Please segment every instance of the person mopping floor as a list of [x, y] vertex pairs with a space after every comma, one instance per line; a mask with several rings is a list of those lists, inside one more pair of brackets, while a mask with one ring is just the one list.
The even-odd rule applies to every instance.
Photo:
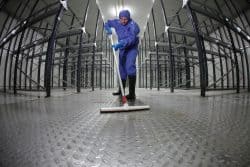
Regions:
[[[136, 58], [138, 54], [138, 49], [139, 39], [138, 35], [140, 31], [140, 29], [137, 23], [130, 18], [130, 12], [127, 10], [122, 10], [119, 14], [119, 19], [109, 20], [106, 22], [104, 26], [106, 31], [108, 35], [111, 35], [112, 33], [111, 27], [114, 28], [118, 37], [118, 43], [112, 46], [115, 50], [116, 52], [119, 48], [119, 70], [123, 86], [125, 89], [127, 77], [128, 78], [129, 84], [129, 94], [125, 97], [129, 100], [135, 100], [136, 96], [135, 94], [136, 76]], [[113, 95], [121, 95], [121, 89], [120, 86], [118, 92], [114, 92]]]
[[[104, 27], [107, 33], [110, 37], [115, 58], [116, 52], [119, 50], [119, 66], [117, 64], [118, 71], [119, 88], [118, 92], [114, 92], [113, 95], [122, 95], [123, 107], [121, 107], [101, 109], [101, 111], [111, 111], [111, 112], [116, 110], [121, 111], [136, 110], [140, 110], [149, 109], [149, 106], [127, 106], [127, 100], [135, 100], [136, 98], [135, 90], [136, 80], [136, 58], [138, 54], [138, 49], [139, 39], [138, 35], [140, 31], [138, 24], [130, 18], [130, 12], [127, 10], [122, 10], [119, 14], [119, 19], [109, 20], [105, 23]], [[114, 44], [113, 45], [112, 32], [111, 28], [114, 28], [118, 37], [118, 43]], [[124, 93], [127, 77], [129, 81], [129, 93], [126, 97]]]

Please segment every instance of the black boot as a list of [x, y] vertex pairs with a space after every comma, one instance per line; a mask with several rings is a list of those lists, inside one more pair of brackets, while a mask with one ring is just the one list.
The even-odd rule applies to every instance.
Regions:
[[125, 97], [129, 100], [135, 100], [136, 99], [135, 90], [136, 80], [136, 76], [129, 76], [129, 94]]
[[[121, 91], [121, 89], [119, 85], [119, 90], [116, 92], [111, 93], [115, 96], [117, 95], [121, 95], [122, 94]], [[122, 83], [124, 90], [125, 93], [126, 80], [122, 80]]]

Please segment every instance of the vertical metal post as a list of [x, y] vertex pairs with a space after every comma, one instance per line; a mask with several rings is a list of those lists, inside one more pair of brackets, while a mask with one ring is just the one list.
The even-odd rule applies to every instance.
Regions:
[[[30, 50], [30, 47], [27, 51], [26, 55], [25, 64], [26, 62], [25, 67], [25, 72], [24, 70], [25, 75], [25, 79], [23, 80], [25, 80], [24, 84], [24, 88], [26, 91], [27, 86], [27, 82], [28, 76], [26, 75], [28, 70], [29, 54]], [[34, 33], [34, 29], [33, 31], [32, 35]], [[33, 35], [32, 36], [33, 38]]]
[[58, 64], [58, 88], [60, 88], [61, 83], [60, 85], [61, 79], [61, 64], [62, 52], [60, 52], [60, 59], [57, 61], [59, 61]]
[[141, 53], [142, 57], [141, 58], [141, 87], [144, 88], [145, 87], [144, 83], [145, 71], [145, 56], [146, 58], [145, 53], [146, 48], [144, 48], [146, 40], [145, 42], [145, 31], [142, 39], [141, 48], [142, 48]]
[[235, 88], [235, 77], [234, 70], [235, 72], [234, 67], [235, 65], [233, 61], [232, 55], [232, 51], [230, 48], [229, 53], [230, 58], [231, 62], [232, 74], [232, 87]]
[[143, 80], [143, 84], [145, 88], [146, 87], [147, 89], [147, 85], [145, 86], [144, 84], [146, 80], [147, 83], [147, 65], [146, 61], [147, 57], [147, 45], [146, 32], [144, 32], [144, 42], [145, 40], [144, 45], [145, 45], [144, 48], [145, 46], [144, 52], [144, 56], [145, 54], [144, 59], [144, 67], [145, 71], [144, 69], [145, 72]]
[[71, 67], [71, 85], [75, 85], [75, 61], [74, 63], [75, 59], [73, 57]]
[[82, 56], [81, 54], [82, 50], [83, 36], [83, 32], [81, 32], [79, 42], [78, 54], [77, 63], [77, 70], [76, 83], [77, 91], [79, 94], [81, 87], [81, 82], [80, 84], [81, 78], [81, 68]]
[[[149, 54], [149, 61], [148, 59], [149, 63], [149, 88], [152, 89], [152, 87], [151, 86], [152, 84], [151, 81], [152, 83], [151, 78], [151, 69], [152, 71], [151, 67], [152, 69], [151, 64], [151, 54]], [[151, 46], [150, 45], [151, 39], [149, 27], [149, 21], [147, 24], [148, 38], [148, 49], [150, 53]]]
[[[234, 78], [234, 69], [233, 71], [234, 66], [233, 62], [231, 56], [232, 58], [231, 53], [232, 55], [231, 50], [232, 49], [229, 50], [230, 54], [231, 63], [232, 71], [232, 78], [233, 88], [235, 88], [235, 84], [233, 83], [235, 83]], [[222, 14], [223, 12], [218, 3], [217, 0], [214, 0], [215, 3], [218, 9]], [[226, 22], [226, 26], [230, 37], [230, 33], [231, 33], [229, 28], [228, 27], [227, 23]], [[228, 38], [226, 34], [225, 28], [223, 26], [224, 33], [228, 40]], [[221, 40], [223, 40], [221, 33], [220, 31]], [[237, 76], [237, 68], [236, 70], [236, 78]], [[225, 5], [228, 5], [226, 1], [223, 1], [227, 4]], [[230, 39], [231, 41], [231, 36]]]
[[141, 46], [141, 56], [140, 60], [141, 74], [141, 78], [140, 76], [141, 80], [141, 86], [139, 87], [143, 88], [144, 86], [144, 65], [143, 67], [144, 63], [143, 65], [144, 55], [144, 42], [142, 38], [142, 40], [141, 43], [142, 41]]
[[159, 66], [160, 68], [159, 59], [159, 53], [158, 55], [159, 50], [159, 46], [160, 45], [156, 44], [156, 49], [157, 63], [157, 88], [158, 92], [160, 89], [160, 82], [159, 84], [160, 80], [160, 69]]
[[240, 89], [240, 85], [239, 70], [238, 61], [235, 45], [233, 39], [232, 33], [231, 32], [229, 28], [227, 26], [227, 28], [231, 42], [234, 55], [235, 64], [236, 70], [236, 92], [239, 93]]
[[[102, 69], [103, 65], [102, 60], [103, 62], [103, 54], [101, 54], [100, 57], [100, 65], [99, 76], [100, 90], [102, 89], [102, 76], [103, 70]], [[101, 30], [102, 34], [101, 41], [101, 49], [102, 51], [102, 47], [104, 32], [104, 26], [102, 23], [102, 29]]]
[[[242, 76], [242, 83], [244, 90], [245, 88], [245, 68], [244, 63], [243, 52], [240, 51], [239, 54], [240, 54], [241, 62]], [[238, 48], [241, 48], [241, 46], [238, 35], [236, 33], [235, 36], [238, 46]]]
[[157, 74], [158, 75], [154, 76], [158, 78], [154, 81], [157, 83], [157, 90], [160, 90], [160, 82], [159, 84], [160, 80], [159, 82], [160, 73], [159, 62], [159, 58], [158, 51], [159, 47], [157, 43], [158, 41], [156, 26], [154, 12], [153, 7], [151, 12], [153, 21], [154, 34], [155, 42], [156, 52], [157, 60], [156, 64], [157, 62], [157, 67], [154, 69], [157, 70]]
[[217, 45], [219, 57], [220, 67], [220, 71], [221, 77], [220, 75], [221, 81], [221, 88], [224, 89], [224, 84], [223, 71], [223, 66], [222, 61], [221, 50], [219, 45]]
[[[193, 86], [195, 89], [196, 85], [195, 72], [195, 68], [194, 61], [195, 63], [194, 58], [192, 58], [193, 67], [192, 65], [193, 69], [193, 74], [192, 72], [193, 76]], [[194, 56], [193, 51], [191, 51], [191, 55]]]
[[[163, 0], [161, 0], [161, 5], [164, 18], [165, 26], [166, 26], [165, 28], [165, 32], [168, 38], [169, 48], [170, 67], [169, 74], [170, 84], [169, 82], [170, 86], [170, 92], [174, 93], [174, 84], [175, 86], [174, 79], [174, 71], [175, 73], [174, 66], [175, 62], [174, 61], [174, 57], [172, 53], [171, 38], [171, 33], [169, 29], [170, 24], [168, 22], [166, 14], [166, 11], [164, 7], [165, 6], [163, 2]], [[167, 80], [167, 75], [167, 71], [165, 70], [165, 77]], [[166, 66], [167, 66], [167, 62], [165, 58], [165, 66]], [[166, 69], [168, 68], [165, 67], [165, 69]], [[166, 79], [166, 83], [167, 81]]]
[[108, 77], [107, 76], [109, 72], [107, 72], [107, 66], [108, 54], [107, 56], [108, 53], [107, 51], [108, 47], [107, 49], [108, 42], [107, 37], [106, 35], [105, 42], [105, 58], [106, 56], [105, 63], [105, 69], [104, 76], [105, 80], [104, 78], [105, 84], [104, 82], [105, 88], [106, 90], [107, 88], [107, 79]]
[[139, 47], [139, 52], [138, 61], [139, 75], [138, 79], [139, 77], [139, 89], [141, 86], [141, 63], [142, 49], [140, 45]]
[[170, 81], [170, 92], [173, 93], [174, 91], [175, 81], [174, 77], [175, 71], [175, 62], [174, 57], [172, 53], [172, 47], [171, 40], [172, 36], [170, 31], [168, 27], [167, 32], [169, 46], [169, 50], [170, 62], [170, 69], [169, 71], [170, 75], [169, 73]]
[[6, 83], [7, 69], [9, 57], [8, 56], [10, 51], [12, 40], [13, 39], [10, 39], [7, 51], [6, 56], [5, 62], [4, 73], [4, 92], [6, 92]]
[[[212, 64], [213, 68], [212, 66], [213, 70], [213, 81], [214, 85], [213, 83], [214, 90], [216, 87], [216, 72], [215, 63], [215, 59], [213, 54], [211, 54], [212, 60]], [[214, 25], [211, 19], [209, 17], [209, 21], [212, 28], [212, 30], [215, 34], [216, 38], [218, 38]], [[209, 35], [208, 27], [205, 21], [204, 22], [205, 27], [206, 31], [206, 34]], [[212, 47], [211, 43], [209, 43], [210, 47], [210, 49], [211, 51], [213, 47]]]
[[[32, 52], [31, 60], [30, 71], [30, 77], [29, 75], [30, 79], [30, 83], [29, 81], [30, 89], [31, 91], [32, 87], [32, 81], [33, 67], [34, 58], [36, 46], [34, 46]], [[40, 0], [37, 0], [29, 16], [29, 18], [32, 14], [35, 8], [39, 1]], [[42, 23], [41, 21], [38, 27], [40, 28], [42, 24]], [[36, 33], [35, 40], [36, 38], [37, 40], [37, 35]], [[34, 39], [30, 39], [33, 40], [34, 40]], [[21, 68], [20, 71], [22, 70]]]
[[[226, 71], [227, 75], [226, 73], [227, 77], [227, 86], [229, 82], [229, 78], [228, 74], [229, 76], [228, 65], [227, 67], [228, 63], [227, 65], [227, 60], [225, 57], [226, 65]], [[220, 37], [220, 38], [224, 43], [224, 39], [220, 28], [218, 28], [219, 33]], [[221, 75], [222, 81], [221, 81], [222, 83], [224, 79], [223, 76], [223, 66], [222, 62], [221, 62], [220, 65], [222, 69], [222, 74]], [[224, 27], [222, 29], [226, 37], [226, 33]], [[223, 50], [225, 54], [226, 52], [225, 48], [224, 47]], [[222, 60], [221, 54], [219, 54], [220, 56], [220, 62], [221, 60], [222, 61], [221, 58]], [[220, 45], [217, 46], [220, 47]]]
[[107, 38], [106, 36], [107, 46], [107, 52], [109, 64], [108, 77], [108, 88], [111, 88], [112, 76], [111, 77], [112, 73], [112, 61], [110, 53], [110, 42]]
[[[14, 72], [14, 79], [13, 84], [14, 94], [18, 93], [17, 92], [17, 69], [20, 51], [21, 46], [24, 35], [26, 28], [26, 24], [21, 24], [23, 25], [19, 25], [24, 28], [20, 36], [19, 43], [18, 42], [18, 47], [15, 61]], [[14, 56], [14, 54], [12, 54], [11, 59], [9, 73], [9, 88], [11, 89], [12, 68], [12, 64]], [[24, 7], [21, 12], [20, 16], [22, 16], [26, 8], [30, 1], [31, 0], [28, 0], [24, 5]], [[37, 4], [37, 0], [35, 4], [36, 5], [34, 5], [29, 14], [28, 18], [30, 17], [33, 12], [34, 9]], [[16, 37], [16, 39], [14, 43], [15, 43], [13, 47], [13, 50], [15, 50], [16, 43], [18, 39], [18, 37]], [[14, 34], [17, 36], [18, 36], [18, 34]]]
[[36, 48], [35, 45], [32, 49], [31, 61], [30, 68], [30, 73], [29, 78], [30, 76], [29, 85], [29, 90], [33, 89], [32, 88], [32, 82], [33, 68], [33, 64], [34, 60], [35, 48]]
[[206, 79], [205, 62], [204, 53], [205, 53], [204, 49], [202, 45], [202, 41], [199, 30], [198, 25], [198, 20], [196, 15], [193, 10], [192, 10], [190, 6], [190, 2], [188, 2], [186, 6], [187, 9], [189, 13], [189, 17], [191, 22], [192, 22], [192, 26], [195, 33], [195, 37], [196, 43], [198, 50], [199, 63], [200, 73], [200, 80], [201, 96], [204, 97], [205, 97], [206, 87], [206, 83], [207, 83]]
[[148, 84], [148, 78], [147, 80], [148, 76], [148, 68], [147, 64], [148, 60], [149, 59], [145, 60], [145, 67], [146, 65], [145, 70], [146, 74], [145, 72], [146, 77], [145, 75], [146, 85], [146, 89], [148, 86], [147, 82]]
[[[238, 9], [237, 8], [235, 3], [231, 0], [228, 1], [232, 4], [231, 5], [236, 12], [239, 19], [242, 25], [245, 30], [247, 29], [245, 25], [244, 24], [243, 20]], [[241, 57], [242, 69], [243, 84], [243, 88], [245, 88], [245, 74], [243, 54], [244, 53], [240, 52]], [[249, 74], [250, 74], [249, 72], [248, 61], [246, 61], [247, 70], [248, 86], [249, 90], [250, 90], [249, 83], [250, 83], [249, 76], [250, 78]], [[237, 41], [238, 47], [240, 47], [240, 41], [238, 36], [235, 32], [235, 37]], [[232, 12], [232, 8], [231, 8], [226, 0], [224, 0], [224, 1], [226, 5], [230, 12], [231, 10]], [[242, 44], [244, 48], [244, 43], [242, 37], [241, 40], [242, 38]], [[247, 60], [247, 54], [245, 54], [245, 60]]]
[[228, 61], [227, 57], [225, 57], [226, 67], [227, 75], [226, 73], [227, 83], [227, 88], [229, 88], [229, 75], [228, 71], [229, 71], [228, 65]]
[[49, 39], [48, 44], [46, 56], [45, 69], [45, 83], [46, 93], [46, 97], [50, 97], [51, 95], [51, 79], [52, 63], [54, 51], [55, 45], [55, 41], [57, 29], [59, 25], [60, 21], [62, 18], [63, 13], [64, 9], [62, 4], [61, 3], [57, 14], [54, 21], [54, 24], [51, 35]]
[[[114, 56], [112, 56], [112, 69], [113, 67], [112, 74], [112, 88], [114, 88], [114, 81], [115, 83], [114, 76], [115, 75], [114, 72], [115, 74], [114, 67]], [[112, 49], [111, 48], [110, 46], [110, 53]], [[110, 43], [110, 45], [111, 45], [111, 44]]]
[[[40, 85], [41, 70], [42, 56], [43, 55], [39, 55], [38, 67], [37, 80], [38, 85], [37, 86], [38, 91], [40, 88], [39, 84]], [[48, 29], [49, 24], [47, 22], [44, 32], [45, 35]], [[44, 45], [44, 42], [41, 47], [40, 53], [44, 52], [43, 51]]]
[[[8, 87], [9, 85], [9, 90], [11, 90], [12, 82], [11, 84], [12, 78], [12, 71], [13, 67], [12, 66], [13, 64], [14, 54], [11, 54], [10, 56], [9, 71], [9, 83]], [[17, 42], [19, 46], [21, 42], [22, 44], [21, 39], [23, 38], [22, 34], [19, 38], [19, 35], [16, 35], [15, 38], [14, 45], [13, 43], [12, 50], [15, 50], [16, 46]], [[15, 81], [15, 75], [14, 78], [14, 82], [13, 84], [14, 94], [16, 94]], [[15, 71], [15, 66], [14, 69]]]
[[250, 73], [249, 69], [248, 54], [247, 53], [245, 44], [243, 39], [240, 40], [242, 40], [243, 50], [244, 52], [246, 65], [247, 75], [248, 89], [247, 87], [249, 93], [250, 91]]
[[[186, 81], [186, 88], [190, 88], [191, 84], [190, 78], [191, 80], [190, 73], [190, 65], [189, 60], [187, 56], [187, 50], [184, 46], [183, 51], [185, 59], [185, 67], [186, 77], [185, 75]], [[181, 22], [181, 20], [179, 14], [177, 16], [178, 23], [181, 29], [182, 27], [183, 29]], [[182, 37], [185, 45], [187, 45], [187, 40], [185, 36]]]
[[91, 68], [91, 83], [92, 91], [94, 91], [94, 86], [95, 88], [94, 81], [95, 80], [94, 77], [95, 77], [94, 74], [95, 70], [94, 72], [95, 68], [95, 52], [96, 44], [96, 40], [98, 28], [99, 15], [100, 13], [99, 9], [98, 9], [96, 21], [95, 28], [95, 34], [93, 42], [95, 43], [95, 45], [93, 47], [92, 63]]
[[111, 75], [110, 76], [111, 80], [110, 78], [111, 83], [110, 81], [111, 88], [114, 88], [114, 67], [113, 69], [114, 65], [114, 56], [111, 56], [111, 44], [109, 40], [108, 45], [109, 50], [108, 48], [109, 54], [109, 55], [111, 63], [110, 62], [111, 66], [110, 69], [111, 67], [111, 72], [110, 70], [111, 74], [110, 72]]
[[[20, 61], [20, 71], [19, 71], [19, 89], [21, 89], [21, 85], [22, 85], [22, 72], [23, 72], [22, 69], [23, 69], [24, 50], [23, 51], [22, 50], [20, 54], [21, 54], [21, 61]], [[27, 33], [29, 34], [29, 31]], [[30, 29], [29, 29], [30, 30]]]
[[[30, 72], [29, 79], [30, 77], [29, 84], [29, 88], [31, 91], [32, 87], [32, 81], [33, 67], [34, 58], [36, 46], [36, 44], [32, 49], [31, 63], [30, 66]], [[34, 39], [33, 36], [35, 32], [35, 29], [32, 33], [32, 37], [31, 37], [30, 41], [31, 43]], [[42, 22], [40, 22], [39, 27], [40, 28], [42, 24]], [[37, 34], [36, 33], [35, 40], [37, 38]], [[25, 73], [26, 75], [28, 74], [26, 73]], [[21, 68], [20, 71], [22, 70]], [[39, 84], [38, 87], [39, 89]]]
[[107, 60], [104, 60], [105, 64], [104, 62], [104, 88], [107, 89]]
[[206, 83], [205, 81], [206, 86], [205, 84], [206, 88], [208, 85], [208, 72], [207, 59], [205, 47], [203, 36], [199, 36], [201, 37], [201, 42], [203, 50], [204, 60], [204, 65], [205, 75], [206, 81], [205, 79]]
[[[238, 61], [236, 49], [233, 38], [231, 31], [229, 27], [231, 26], [229, 24], [226, 20], [225, 24], [227, 29], [228, 35], [229, 33], [229, 38], [231, 42], [234, 55], [234, 60], [236, 71], [236, 92], [239, 93], [240, 87], [239, 69], [238, 65]], [[215, 0], [216, 5], [218, 9], [222, 12], [222, 11], [219, 5], [218, 4], [217, 0]], [[230, 11], [230, 9], [226, 1], [224, 0], [224, 1], [228, 8]]]
[[[30, 52], [32, 48], [30, 48], [27, 50], [26, 57], [25, 72], [24, 70], [25, 77], [25, 81], [24, 85], [25, 83], [24, 87], [26, 91], [27, 85], [27, 79], [30, 79], [27, 74], [28, 74], [28, 68], [29, 60], [32, 60], [29, 55], [30, 55]], [[33, 39], [35, 33], [35, 30], [32, 30], [32, 31], [29, 43], [30, 43], [34, 40]], [[24, 51], [25, 53], [25, 50]]]
[[149, 58], [150, 64], [149, 68], [150, 76], [150, 89], [152, 89], [153, 83], [153, 76], [152, 72], [153, 74], [152, 65], [152, 54], [148, 55], [150, 56], [150, 60]]
[[168, 73], [167, 68], [168, 70], [167, 56], [164, 56], [165, 72], [165, 80], [164, 85], [165, 83], [165, 88], [169, 87], [168, 86]]
[[83, 61], [82, 59], [83, 64], [82, 62], [82, 68], [83, 70], [81, 71], [84, 71], [83, 76], [84, 80], [81, 80], [84, 82], [80, 85], [83, 85], [83, 88], [88, 88], [89, 86], [89, 67], [87, 63], [90, 63], [88, 62], [90, 61], [86, 60], [86, 56]]
[[[67, 37], [66, 40], [66, 48], [64, 54], [63, 69], [63, 90], [66, 90], [67, 86], [68, 79], [67, 78], [68, 64], [69, 48], [68, 49], [69, 45], [70, 37]], [[69, 29], [70, 30], [71, 30], [73, 26], [75, 18], [75, 16], [74, 14], [71, 21], [71, 25]]]
[[[82, 49], [83, 37], [84, 29], [83, 29], [80, 35], [78, 52], [77, 63], [77, 68], [76, 81], [76, 85], [77, 93], [79, 93], [81, 88], [81, 69], [82, 57], [81, 53]], [[87, 14], [89, 10], [89, 3], [90, 1], [88, 0], [86, 5], [86, 9], [84, 10], [85, 12], [83, 16], [83, 23], [81, 24], [82, 28], [85, 28], [86, 18], [87, 20]]]
[[95, 82], [94, 87], [98, 87], [98, 66], [97, 65], [99, 64], [95, 63], [96, 66], [94, 71], [95, 73]]

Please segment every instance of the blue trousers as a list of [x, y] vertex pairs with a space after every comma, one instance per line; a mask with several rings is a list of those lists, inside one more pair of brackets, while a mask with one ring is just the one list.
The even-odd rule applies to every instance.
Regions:
[[120, 49], [119, 56], [119, 70], [121, 77], [122, 80], [126, 80], [127, 78], [127, 76], [136, 76], [136, 59], [138, 52], [137, 46], [133, 48], [129, 49]]

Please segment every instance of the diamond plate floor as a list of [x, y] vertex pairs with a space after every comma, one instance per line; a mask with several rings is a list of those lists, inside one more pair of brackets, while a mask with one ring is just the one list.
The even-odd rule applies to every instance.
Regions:
[[190, 167], [215, 167], [219, 166], [246, 167], [250, 166], [250, 93], [232, 94], [215, 94], [201, 99], [198, 91], [177, 91], [173, 94], [163, 90], [159, 92], [155, 90], [138, 89], [138, 99], [144, 103], [150, 105], [151, 110], [134, 112], [122, 113], [100, 114], [100, 107], [111, 106], [116, 99], [111, 96], [111, 91], [92, 91], [85, 90], [80, 94], [71, 94], [47, 98], [28, 97], [7, 95], [0, 94], [0, 167], [104, 167]]

